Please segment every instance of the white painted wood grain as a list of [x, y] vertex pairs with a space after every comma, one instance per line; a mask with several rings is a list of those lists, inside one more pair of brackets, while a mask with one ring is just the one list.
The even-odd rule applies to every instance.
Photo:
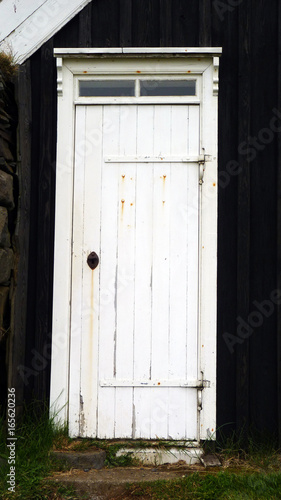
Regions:
[[72, 262], [73, 195], [74, 188], [73, 183], [73, 171], [74, 163], [73, 152], [74, 148], [75, 110], [72, 101], [73, 75], [65, 66], [63, 70], [64, 88], [69, 99], [58, 98], [58, 130], [56, 188], [56, 214], [54, 260], [54, 284], [52, 330], [52, 346], [50, 404], [51, 412], [55, 414], [56, 422], [67, 422], [68, 418], [69, 386], [69, 371], [70, 317]]
[[[21, 0], [20, 13], [19, 17], [14, 14], [10, 15], [8, 23], [9, 28], [4, 30], [1, 35], [0, 49], [10, 47], [14, 54], [18, 63], [21, 64], [27, 59], [48, 40], [89, 3], [91, 0], [45, 0], [43, 3], [41, 0], [29, 1]], [[2, 9], [5, 16], [7, 13], [6, 2], [0, 4], [0, 13], [2, 20]], [[13, 2], [13, 6], [17, 6], [17, 2]]]
[[72, 265], [71, 328], [70, 351], [70, 364], [72, 368], [69, 375], [69, 391], [71, 396], [69, 400], [69, 418], [71, 423], [70, 430], [71, 435], [80, 435], [80, 420], [82, 409], [81, 402], [81, 347], [83, 331], [82, 325], [83, 303], [82, 292], [83, 294], [83, 275], [81, 271], [84, 233], [84, 204], [85, 200], [84, 191], [85, 169], [85, 145], [86, 121], [86, 107], [77, 109], [76, 116], [76, 142], [74, 172], [74, 182], [75, 186], [73, 210], [73, 231]]
[[202, 384], [202, 380], [196, 379], [191, 380], [183, 379], [161, 379], [161, 383], [158, 379], [120, 379], [115, 378], [111, 379], [100, 379], [99, 384], [102, 387], [144, 387], [142, 388], [153, 387], [161, 388], [164, 387], [172, 387], [193, 388], [197, 387], [202, 389], [204, 387], [208, 387], [208, 384], [205, 380]]
[[[151, 310], [152, 290], [152, 254], [153, 228], [152, 219], [153, 197], [153, 164], [137, 164], [136, 218], [136, 252], [135, 285], [135, 333], [134, 356], [134, 378], [151, 379], [151, 320], [152, 314]], [[137, 135], [136, 154], [140, 156], [151, 154], [153, 150], [154, 135], [153, 130], [153, 123], [154, 111], [153, 106], [137, 107]], [[150, 422], [151, 392], [134, 388], [134, 399], [135, 419], [134, 423], [135, 437], [150, 437]]]
[[[118, 257], [117, 288], [117, 299], [116, 304], [117, 312], [116, 335], [116, 378], [133, 378], [134, 354], [134, 327], [135, 305], [135, 224], [136, 202], [136, 165], [128, 163], [116, 166], [119, 173], [118, 177], [119, 199], [118, 242], [117, 253]], [[133, 406], [133, 388], [116, 388], [115, 436], [132, 438]], [[125, 155], [134, 153], [136, 148], [136, 106], [120, 107], [117, 115], [119, 119], [119, 153]]]
[[35, 12], [39, 8], [44, 4], [46, 0], [16, 0], [12, 1], [5, 1], [0, 3], [0, 15], [1, 21], [0, 36], [0, 40], [2, 40], [18, 27], [22, 23]]
[[[152, 351], [151, 360], [151, 378], [167, 379], [169, 362], [170, 318], [170, 310], [169, 306], [170, 296], [170, 250], [169, 245], [171, 225], [170, 227], [170, 176], [171, 168], [169, 163], [162, 164], [154, 163], [154, 172], [153, 213], [152, 215], [153, 225], [152, 303], [152, 334], [151, 347]], [[171, 106], [154, 106], [154, 155], [170, 154], [170, 124]], [[167, 435], [168, 419], [168, 389], [161, 389], [160, 393], [156, 389], [152, 389], [151, 432], [151, 438], [162, 438]]]
[[[105, 163], [109, 162], [118, 163], [133, 163], [131, 162], [138, 163], [149, 163], [153, 162], [153, 163], [157, 162], [162, 163], [168, 162], [169, 163], [191, 163], [198, 162], [201, 158], [198, 156], [166, 156], [168, 155], [162, 156], [158, 156], [142, 155], [144, 156], [137, 155], [133, 156], [127, 155], [129, 156], [105, 156], [104, 159]], [[175, 136], [179, 136], [180, 139], [182, 139], [182, 133], [180, 136], [178, 133], [177, 127], [174, 127], [173, 130]], [[185, 145], [187, 142], [185, 136]]]
[[[70, 57], [77, 56], [85, 57], [85, 55], [106, 54], [119, 54], [123, 53], [134, 54], [136, 58], [138, 54], [181, 54], [190, 56], [200, 57], [200, 55], [211, 56], [216, 56], [222, 53], [222, 47], [135, 47], [113, 48], [105, 47], [103, 48], [61, 48], [55, 49], [55, 54], [58, 56], [62, 55]], [[153, 66], [153, 72], [157, 74], [158, 73]], [[197, 59], [197, 66], [200, 66]]]
[[204, 378], [208, 378], [211, 382], [210, 389], [202, 392], [202, 410], [200, 416], [200, 439], [215, 438], [216, 424], [216, 307], [217, 285], [217, 159], [217, 114], [218, 98], [213, 94], [213, 69], [210, 65], [203, 74], [203, 82], [204, 90], [202, 104], [201, 140], [206, 150], [212, 155], [213, 161], [206, 166], [204, 178], [204, 183], [201, 187], [201, 203], [200, 210], [202, 215], [201, 224], [200, 279], [200, 300], [199, 309], [200, 313], [199, 338], [201, 349], [201, 368], [204, 373]]
[[[82, 298], [83, 302], [82, 313], [81, 364], [81, 386], [80, 391], [83, 402], [83, 413], [80, 418], [80, 435], [96, 437], [97, 413], [98, 381], [97, 377], [98, 355], [99, 318], [100, 265], [92, 271], [87, 264], [87, 257], [94, 250], [100, 258], [100, 232], [101, 222], [100, 217], [101, 195], [101, 168], [102, 148], [101, 133], [103, 126], [103, 113], [102, 107], [86, 107], [84, 147], [85, 166], [84, 199], [84, 220], [82, 250], [82, 275], [83, 279], [82, 292]], [[75, 211], [78, 206], [73, 206]]]
[[[189, 109], [186, 105], [175, 109], [171, 106], [133, 106], [97, 106], [98, 117], [95, 122], [90, 106], [88, 116], [93, 116], [93, 129], [102, 129], [100, 109], [103, 109], [103, 136], [93, 153], [87, 156], [87, 176], [85, 180], [85, 233], [95, 234], [97, 225], [101, 225], [101, 250], [100, 277], [101, 296], [108, 299], [110, 306], [104, 309], [101, 299], [98, 314], [100, 326], [98, 380], [122, 380], [147, 379], [158, 380], [158, 387], [136, 387], [99, 384], [98, 409], [98, 436], [128, 438], [136, 437], [151, 438], [185, 437], [186, 428], [186, 411], [185, 394], [187, 389], [175, 388], [175, 396], [170, 387], [161, 386], [161, 380], [185, 378], [187, 342], [186, 311], [188, 306], [196, 319], [198, 298], [196, 293], [190, 294], [190, 305], [187, 301], [187, 289], [188, 242], [194, 235], [192, 250], [198, 253], [197, 229], [188, 225], [184, 207], [187, 211], [189, 182], [191, 178], [193, 191], [198, 192], [198, 165], [179, 163], [107, 163], [102, 160], [109, 155], [155, 155], [188, 154], [189, 141], [198, 141], [198, 134], [189, 134], [188, 123]], [[82, 372], [91, 373], [89, 353], [93, 351], [92, 341], [87, 337], [92, 328], [87, 319], [83, 339]], [[87, 268], [83, 263], [84, 304], [88, 303], [93, 292]], [[94, 188], [95, 183], [102, 184], [102, 196], [95, 195], [95, 212], [101, 213], [101, 219], [92, 215]], [[103, 293], [105, 275], [111, 286], [107, 295]], [[84, 375], [85, 382], [83, 393], [89, 394], [91, 384]], [[197, 366], [196, 362], [193, 372], [189, 371], [190, 379], [197, 380]], [[90, 236], [85, 236], [83, 247], [90, 251]], [[189, 178], [188, 172], [194, 165], [197, 176]], [[197, 347], [197, 329], [192, 332], [193, 342]], [[103, 170], [99, 177], [92, 175], [96, 168]], [[86, 118], [86, 130], [91, 130], [91, 122]], [[197, 405], [187, 409], [197, 415]], [[197, 291], [196, 281], [189, 284], [190, 288]], [[181, 401], [175, 409], [177, 397]], [[197, 273], [196, 262], [191, 262], [194, 267]], [[192, 144], [194, 151], [197, 144]], [[194, 355], [197, 360], [197, 350]]]
[[[99, 355], [99, 370], [98, 377], [115, 377], [116, 373], [116, 323], [117, 319], [116, 312], [116, 290], [118, 266], [117, 255], [118, 229], [118, 209], [119, 205], [118, 190], [118, 173], [113, 165], [109, 165], [102, 169], [102, 191], [101, 216], [100, 283], [100, 308], [99, 312], [100, 318]], [[107, 438], [114, 437], [115, 417], [115, 397], [116, 389], [107, 388], [99, 391], [98, 406], [98, 437], [103, 438]], [[119, 129], [119, 118], [116, 107], [111, 108], [103, 107], [103, 117], [102, 148], [113, 154], [118, 153]]]

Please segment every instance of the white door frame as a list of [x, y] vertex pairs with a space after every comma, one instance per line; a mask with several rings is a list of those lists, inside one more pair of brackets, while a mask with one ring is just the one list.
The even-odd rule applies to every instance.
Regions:
[[[58, 124], [56, 187], [55, 242], [53, 316], [51, 382], [50, 406], [58, 421], [69, 422], [68, 398], [70, 367], [70, 350], [72, 259], [73, 205], [75, 106], [80, 104], [121, 103], [182, 103], [190, 104], [195, 103], [200, 105], [200, 138], [201, 156], [197, 159], [200, 170], [200, 231], [199, 254], [199, 317], [198, 348], [201, 371], [197, 378], [202, 381], [202, 388], [198, 390], [199, 423], [198, 434], [200, 440], [215, 438], [216, 420], [216, 320], [217, 298], [217, 116], [219, 56], [222, 48], [113, 48], [111, 49], [54, 49], [57, 60]], [[173, 78], [184, 77], [198, 80], [196, 96], [148, 98], [144, 97], [104, 98], [78, 97], [78, 80], [98, 75], [124, 78], [139, 75]]]

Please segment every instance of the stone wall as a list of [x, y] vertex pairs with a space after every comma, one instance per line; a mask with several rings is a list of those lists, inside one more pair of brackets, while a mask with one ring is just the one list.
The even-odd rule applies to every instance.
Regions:
[[9, 337], [11, 324], [11, 300], [14, 286], [13, 277], [14, 260], [13, 237], [16, 221], [17, 180], [16, 173], [16, 140], [17, 110], [14, 95], [14, 88], [11, 82], [6, 81], [0, 70], [0, 382], [1, 402], [5, 401], [6, 385], [6, 344]]

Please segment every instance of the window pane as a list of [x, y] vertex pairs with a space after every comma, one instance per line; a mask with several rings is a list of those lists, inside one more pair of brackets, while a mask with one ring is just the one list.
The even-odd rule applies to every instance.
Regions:
[[196, 95], [196, 80], [142, 80], [140, 83], [140, 96], [179, 96]]
[[135, 80], [79, 80], [79, 95], [82, 96], [120, 96], [135, 96]]

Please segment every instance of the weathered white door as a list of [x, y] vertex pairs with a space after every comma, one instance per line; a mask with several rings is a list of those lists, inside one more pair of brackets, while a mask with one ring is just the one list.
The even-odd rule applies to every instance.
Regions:
[[[198, 317], [199, 167], [197, 160], [199, 153], [199, 105], [153, 104], [133, 105], [82, 105], [76, 107], [73, 234], [72, 293], [69, 404], [70, 434], [103, 438], [198, 439], [198, 412], [197, 389], [200, 370], [198, 355]], [[87, 256], [94, 251], [99, 256], [99, 264], [93, 271], [87, 263]]]

